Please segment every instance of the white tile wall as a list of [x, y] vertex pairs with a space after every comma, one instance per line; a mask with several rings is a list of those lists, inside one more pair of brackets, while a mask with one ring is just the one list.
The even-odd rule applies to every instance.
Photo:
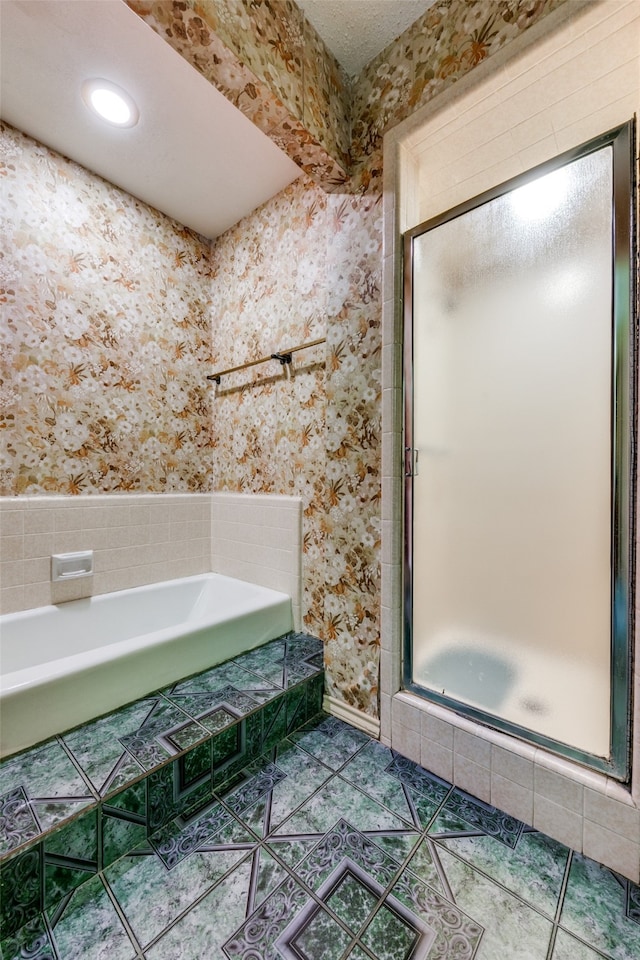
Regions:
[[450, 781], [638, 882], [640, 870], [640, 660], [635, 673], [634, 774], [632, 789], [512, 737], [472, 723], [450, 711], [400, 690], [402, 647], [402, 565], [397, 562], [402, 544], [402, 408], [398, 393], [398, 368], [402, 339], [399, 317], [400, 234], [414, 225], [534, 165], [628, 120], [640, 107], [640, 4], [631, 0], [604, 0], [598, 3], [559, 7], [534, 43], [535, 27], [514, 43], [515, 57], [506, 50], [497, 67], [485, 62], [475, 73], [481, 79], [461, 81], [436, 104], [427, 106], [385, 137], [385, 261], [396, 266], [392, 282], [386, 269], [383, 296], [383, 388], [390, 391], [391, 412], [386, 405], [383, 418], [383, 518], [382, 612], [384, 664], [381, 687], [381, 739]]
[[[7, 613], [205, 572], [212, 570], [285, 592], [292, 596], [296, 625], [301, 624], [301, 579], [302, 515], [301, 502], [298, 498], [223, 494], [142, 495], [124, 494], [86, 497], [0, 498], [0, 613]], [[79, 550], [94, 550], [94, 576], [67, 583], [50, 583], [50, 555]]]
[[[6, 613], [204, 572], [210, 569], [211, 544], [210, 495], [126, 495], [79, 497], [0, 498], [0, 612]], [[94, 550], [94, 573], [92, 577], [67, 583], [50, 583], [50, 555], [72, 551]]]
[[287, 593], [292, 597], [295, 629], [302, 628], [302, 503], [301, 498], [255, 494], [215, 493], [211, 495], [212, 507], [211, 519], [212, 539], [211, 570]]

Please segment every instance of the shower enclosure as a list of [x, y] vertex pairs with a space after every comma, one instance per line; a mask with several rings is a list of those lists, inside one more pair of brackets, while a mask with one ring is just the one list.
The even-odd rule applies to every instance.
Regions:
[[632, 584], [633, 433], [635, 429], [633, 233], [633, 127], [630, 123], [411, 230], [405, 237], [405, 687], [463, 714], [543, 746], [625, 781], [629, 775]]

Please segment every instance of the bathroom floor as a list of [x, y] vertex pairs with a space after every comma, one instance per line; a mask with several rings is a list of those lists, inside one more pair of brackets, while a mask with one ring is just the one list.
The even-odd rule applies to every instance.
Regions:
[[324, 716], [308, 724], [219, 790], [208, 802], [175, 820], [133, 851], [81, 886], [57, 908], [2, 944], [2, 959], [73, 960], [187, 960], [296, 958], [300, 960], [435, 960], [598, 960], [636, 960], [640, 955], [640, 888], [505, 814], [465, 794], [339, 720]]

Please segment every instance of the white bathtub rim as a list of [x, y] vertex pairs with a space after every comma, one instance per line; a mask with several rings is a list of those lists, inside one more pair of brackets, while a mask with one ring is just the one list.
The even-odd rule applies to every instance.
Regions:
[[210, 669], [294, 630], [291, 598], [286, 594], [218, 574], [205, 574], [195, 577], [246, 584], [249, 601], [233, 615], [223, 612], [217, 619], [209, 615], [114, 643], [18, 670], [2, 678], [0, 709], [4, 718], [0, 734], [0, 756], [9, 756], [147, 697], [156, 696], [168, 687]]
[[[41, 684], [45, 681], [54, 681], [67, 676], [72, 673], [77, 674], [117, 660], [123, 662], [128, 656], [156, 646], [161, 651], [163, 646], [179, 638], [187, 640], [216, 627], [236, 623], [248, 614], [268, 609], [265, 604], [259, 608], [248, 610], [233, 617], [225, 617], [216, 621], [204, 620], [198, 622], [188, 621], [188, 630], [183, 623], [166, 629], [123, 640], [105, 647], [48, 661], [40, 666], [30, 667], [0, 676], [0, 697], [4, 700]], [[268, 607], [272, 609], [279, 605], [275, 602]]]

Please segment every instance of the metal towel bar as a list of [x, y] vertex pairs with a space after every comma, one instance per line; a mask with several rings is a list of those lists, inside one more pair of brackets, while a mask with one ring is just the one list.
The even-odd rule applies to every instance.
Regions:
[[326, 342], [326, 338], [324, 337], [274, 353], [256, 360], [248, 361], [242, 364], [216, 372], [207, 376], [207, 379], [214, 381], [219, 385], [222, 376], [255, 366], [266, 362], [272, 359], [278, 360], [281, 365], [290, 364], [292, 361], [292, 354], [301, 350], [315, 346]]

